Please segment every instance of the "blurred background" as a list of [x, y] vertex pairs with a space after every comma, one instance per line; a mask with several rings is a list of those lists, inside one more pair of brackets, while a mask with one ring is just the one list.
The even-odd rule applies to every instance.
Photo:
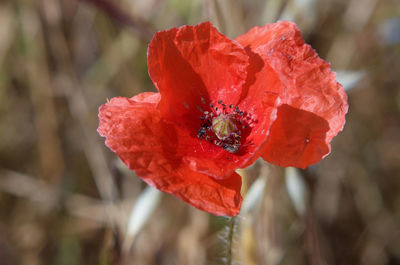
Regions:
[[[191, 264], [286, 264], [290, 265], [351, 264], [400, 264], [400, 2], [396, 0], [164, 0], [2, 0], [0, 6], [0, 265], [79, 264], [116, 265]], [[233, 38], [254, 27], [279, 20], [294, 20], [301, 29], [305, 40], [315, 48], [321, 57], [330, 62], [348, 93], [350, 107], [345, 128], [333, 141], [332, 153], [320, 163], [303, 171], [291, 168], [284, 169], [259, 161], [241, 174], [245, 177], [243, 192], [246, 196], [240, 216], [233, 219], [214, 216], [194, 209], [173, 196], [162, 194], [148, 187], [122, 164], [115, 155], [104, 146], [104, 140], [97, 133], [97, 108], [109, 98], [119, 96], [130, 97], [144, 91], [156, 91], [147, 73], [146, 48], [153, 34], [158, 30], [210, 20], [225, 34]]]

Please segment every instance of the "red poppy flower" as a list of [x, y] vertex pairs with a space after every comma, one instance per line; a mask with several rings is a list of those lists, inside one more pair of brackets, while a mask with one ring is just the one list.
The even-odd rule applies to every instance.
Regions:
[[148, 184], [179, 197], [197, 208], [219, 215], [238, 215], [242, 199], [240, 194], [241, 178], [234, 170], [249, 166], [260, 156], [272, 163], [284, 166], [306, 167], [320, 160], [330, 152], [330, 140], [342, 129], [347, 108], [346, 94], [327, 63], [320, 59], [312, 48], [305, 44], [296, 25], [290, 22], [280, 22], [254, 28], [234, 41], [219, 33], [209, 22], [193, 26], [186, 26], [156, 33], [148, 48], [148, 61], [149, 73], [159, 93], [143, 93], [131, 98], [116, 97], [100, 107], [98, 132], [106, 138], [106, 145], [118, 155], [124, 163]]

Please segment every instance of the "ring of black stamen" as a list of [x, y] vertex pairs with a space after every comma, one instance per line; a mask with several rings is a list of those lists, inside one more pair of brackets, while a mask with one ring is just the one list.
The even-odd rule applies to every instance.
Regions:
[[[216, 102], [221, 105], [221, 110], [219, 110], [215, 103], [210, 103], [209, 106], [212, 111], [202, 111], [204, 115], [200, 116], [201, 125], [197, 133], [197, 138], [202, 139], [208, 141], [213, 144], [222, 148], [230, 153], [234, 153], [238, 152], [242, 145], [241, 140], [244, 133], [243, 130], [247, 128], [247, 123], [252, 121], [248, 114], [243, 111], [239, 109], [239, 107], [232, 104], [225, 105], [221, 99]], [[227, 137], [222, 138], [218, 138], [217, 134], [213, 128], [213, 119], [222, 116], [220, 115], [228, 116], [232, 116], [232, 118], [236, 123], [236, 125], [241, 125]], [[227, 111], [227, 106], [230, 108]], [[241, 130], [237, 129], [241, 128]]]

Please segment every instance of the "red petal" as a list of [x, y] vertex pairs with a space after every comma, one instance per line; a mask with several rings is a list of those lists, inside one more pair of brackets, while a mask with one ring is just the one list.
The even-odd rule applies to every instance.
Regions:
[[324, 154], [328, 154], [330, 150], [330, 146], [326, 142], [326, 134], [329, 129], [329, 125], [326, 120], [310, 112], [297, 109], [285, 104], [278, 108], [278, 117], [271, 127], [271, 133], [264, 147], [264, 151], [263, 158], [268, 161], [273, 161], [274, 164], [286, 167], [289, 166], [304, 168], [311, 164], [317, 163]]
[[159, 93], [142, 93], [130, 99], [126, 98], [114, 98], [109, 102], [101, 106], [99, 110], [99, 118], [100, 122], [98, 132], [106, 138], [106, 145], [117, 154], [126, 165], [137, 173], [143, 180], [161, 190], [172, 194], [200, 209], [218, 215], [227, 215], [232, 216], [238, 214], [242, 199], [240, 193], [241, 180], [239, 175], [234, 173], [223, 181], [217, 181], [206, 175], [191, 170], [186, 164], [182, 162], [182, 158], [176, 150], [178, 139], [175, 127], [164, 122], [160, 115], [160, 111], [156, 108], [160, 98]]
[[215, 104], [219, 99], [228, 104], [236, 104], [241, 95], [242, 86], [247, 76], [247, 70], [249, 58], [243, 48], [225, 36], [218, 32], [209, 21], [195, 26], [184, 26], [179, 29], [175, 37], [174, 42], [183, 57], [190, 65], [195, 72], [200, 76], [206, 87], [209, 97], [208, 102], [213, 101]]
[[[149, 74], [154, 84], [163, 96], [159, 107], [162, 112], [164, 117], [183, 124], [190, 121], [192, 116], [196, 114], [196, 107], [202, 104], [201, 98], [207, 98], [208, 94], [205, 86], [198, 74], [194, 72], [188, 61], [184, 60], [173, 42], [178, 31], [179, 30], [175, 28], [168, 31], [160, 31], [155, 34], [148, 48], [148, 62]], [[188, 116], [189, 109], [192, 113]]]
[[[279, 22], [272, 24], [268, 24], [263, 27], [256, 27], [236, 40], [242, 45], [260, 56], [267, 67], [274, 71], [281, 81], [281, 87], [274, 85], [272, 89], [267, 85], [265, 89], [279, 93], [282, 103], [289, 105], [299, 111], [289, 111], [285, 108], [279, 109], [277, 124], [272, 126], [270, 138], [263, 154], [263, 158], [272, 163], [287, 166], [305, 167], [317, 162], [329, 153], [331, 140], [343, 127], [348, 107], [347, 102], [347, 97], [342, 86], [336, 80], [336, 75], [330, 70], [330, 65], [318, 57], [314, 50], [302, 40], [300, 32], [296, 25], [290, 22]], [[318, 142], [317, 146], [310, 143], [306, 149], [297, 148], [307, 142], [308, 135], [311, 143]], [[309, 118], [311, 114], [317, 115], [321, 120]], [[279, 148], [275, 141], [284, 139], [286, 137], [288, 141], [280, 141]], [[326, 129], [325, 134], [320, 133], [321, 127]], [[329, 127], [327, 130], [322, 121], [326, 121]], [[313, 139], [314, 135], [318, 135], [317, 139]], [[282, 134], [290, 131], [290, 134]]]
[[208, 21], [194, 26], [186, 26], [156, 33], [149, 46], [148, 53], [148, 64], [150, 77], [162, 95], [160, 107], [165, 116], [174, 122], [180, 122], [188, 127], [196, 120], [196, 126], [201, 113], [200, 109], [206, 110], [210, 103], [214, 103], [219, 100], [223, 100], [227, 104], [236, 104], [241, 94], [241, 90], [247, 75], [248, 57], [245, 51], [238, 45], [218, 32]]
[[167, 175], [159, 174], [154, 175], [155, 172], [151, 171], [146, 172], [146, 176], [142, 177], [147, 183], [162, 191], [175, 195], [198, 209], [209, 212], [215, 215], [222, 216], [235, 216], [239, 213], [242, 200], [240, 193], [241, 183], [241, 177], [233, 172], [229, 178], [222, 180], [216, 180], [204, 174], [198, 173], [191, 170], [187, 166], [183, 166]]

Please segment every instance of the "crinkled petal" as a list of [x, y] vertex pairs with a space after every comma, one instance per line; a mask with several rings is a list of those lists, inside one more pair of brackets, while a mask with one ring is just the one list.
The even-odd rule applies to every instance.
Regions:
[[189, 63], [181, 55], [174, 42], [175, 37], [178, 31], [177, 27], [170, 30], [157, 32], [154, 36], [148, 48], [148, 68], [149, 74], [154, 84], [161, 94], [162, 98], [159, 104], [159, 108], [163, 115], [163, 117], [183, 126], [195, 127], [193, 117], [199, 116], [201, 112], [195, 107], [203, 104], [202, 99], [208, 98], [208, 93], [205, 84], [198, 74], [193, 70]]
[[106, 138], [106, 145], [118, 155], [124, 163], [146, 182], [165, 192], [172, 194], [200, 209], [218, 215], [226, 215], [233, 216], [238, 214], [242, 199], [240, 193], [241, 180], [239, 175], [232, 173], [228, 178], [218, 181], [204, 174], [191, 170], [187, 164], [182, 162], [182, 157], [177, 151], [178, 137], [174, 125], [164, 122], [157, 107], [161, 98], [159, 93], [143, 93], [130, 99], [120, 97], [114, 98], [109, 102], [101, 106], [99, 110], [99, 118], [100, 122], [98, 132]]
[[310, 112], [291, 107], [290, 105], [284, 104], [279, 107], [278, 112], [278, 117], [271, 127], [271, 133], [264, 147], [263, 158], [268, 161], [273, 161], [274, 164], [285, 167], [292, 166], [304, 168], [311, 164], [317, 163], [321, 159], [321, 155], [330, 153], [329, 146], [326, 142], [326, 134], [329, 129], [329, 125], [326, 120]]
[[195, 72], [199, 75], [206, 87], [208, 94], [208, 99], [204, 98], [206, 102], [215, 104], [218, 100], [222, 100], [226, 104], [236, 104], [241, 95], [243, 85], [246, 79], [249, 58], [244, 49], [235, 42], [218, 32], [209, 21], [195, 26], [183, 26], [179, 28], [175, 37], [174, 42], [183, 59], [187, 61]]
[[[344, 126], [346, 113], [348, 109], [347, 98], [343, 88], [336, 80], [336, 75], [332, 72], [328, 63], [319, 58], [315, 51], [308, 45], [304, 43], [299, 30], [295, 24], [290, 22], [278, 22], [273, 24], [268, 24], [263, 27], [256, 27], [236, 39], [244, 47], [259, 55], [267, 66], [280, 78], [281, 86], [275, 86], [271, 90], [267, 84], [265, 89], [279, 93], [282, 104], [286, 104], [300, 111], [286, 111], [285, 107], [278, 111], [277, 125], [271, 128], [269, 144], [264, 148], [263, 158], [272, 163], [287, 166], [304, 167], [317, 162], [327, 155], [330, 150], [330, 142]], [[324, 142], [320, 138], [321, 127], [326, 128], [320, 120], [304, 118], [304, 116], [311, 116], [305, 113], [313, 114], [326, 121], [329, 127], [324, 134]], [[283, 128], [285, 132], [292, 131], [286, 141], [281, 141], [277, 151], [277, 145], [272, 139], [282, 139]], [[294, 147], [303, 145], [306, 142], [309, 146], [302, 151]], [[296, 116], [284, 117], [289, 114]], [[312, 137], [318, 135], [317, 140]], [[312, 152], [313, 159], [309, 159]], [[308, 129], [312, 130], [305, 134]], [[292, 124], [296, 124], [295, 128]]]
[[147, 172], [143, 171], [143, 180], [160, 190], [174, 195], [180, 198], [186, 202], [199, 209], [220, 216], [235, 216], [239, 213], [242, 200], [240, 193], [241, 183], [241, 177], [235, 172], [230, 175], [230, 177], [222, 180], [216, 180], [204, 174], [192, 171], [190, 168], [183, 164], [183, 166], [176, 171], [166, 175], [154, 175], [153, 172]]
[[277, 117], [277, 108], [281, 103], [278, 92], [281, 85], [279, 78], [274, 71], [270, 69], [269, 65], [265, 64], [260, 55], [256, 54], [248, 48], [246, 48], [250, 64], [248, 70], [248, 76], [243, 91], [239, 105], [240, 109], [248, 113], [252, 113], [254, 117], [254, 121], [251, 133], [246, 139], [248, 146], [247, 150], [249, 153], [247, 163], [240, 167], [245, 167], [252, 164], [263, 152], [267, 137], [269, 135], [271, 126]]
[[210, 103], [222, 100], [229, 104], [236, 104], [240, 96], [242, 87], [245, 81], [247, 74], [248, 57], [245, 51], [238, 45], [218, 32], [210, 23], [206, 22], [193, 26], [186, 26], [156, 33], [149, 46], [148, 53], [148, 64], [150, 76], [162, 96], [160, 109], [172, 119], [176, 120], [180, 117], [190, 122], [201, 114], [201, 110], [207, 110]]

